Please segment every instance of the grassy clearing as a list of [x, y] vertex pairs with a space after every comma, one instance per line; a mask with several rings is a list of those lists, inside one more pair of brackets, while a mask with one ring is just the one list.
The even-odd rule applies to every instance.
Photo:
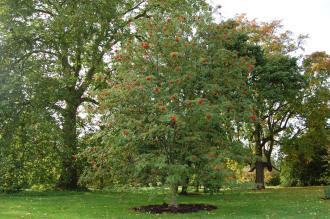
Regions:
[[130, 192], [126, 193], [106, 192], [26, 192], [15, 194], [0, 194], [0, 218], [8, 219], [13, 218], [45, 218], [49, 219], [53, 218], [68, 219], [95, 218], [99, 219], [104, 218], [118, 219], [141, 218], [213, 218], [297, 218], [330, 218], [330, 201], [320, 199], [323, 195], [323, 187], [307, 187], [305, 188], [274, 188], [263, 191], [241, 191], [227, 192], [217, 195], [196, 195], [183, 197], [179, 197], [179, 201], [183, 203], [206, 203], [218, 206], [217, 210], [209, 212], [201, 212], [197, 213], [176, 215], [171, 214], [152, 215], [137, 213], [130, 210], [132, 207], [141, 205], [163, 203], [168, 198], [164, 195], [148, 192]]

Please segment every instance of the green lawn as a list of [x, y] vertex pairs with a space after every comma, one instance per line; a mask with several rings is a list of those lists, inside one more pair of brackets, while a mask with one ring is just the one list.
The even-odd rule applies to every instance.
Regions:
[[177, 215], [171, 214], [153, 215], [136, 213], [130, 210], [132, 207], [146, 204], [163, 203], [166, 199], [166, 195], [158, 195], [146, 192], [142, 193], [90, 192], [26, 192], [14, 194], [0, 194], [0, 218], [8, 219], [13, 218], [65, 218], [69, 219], [94, 218], [179, 218], [269, 218], [309, 218], [330, 218], [330, 201], [321, 199], [323, 192], [323, 187], [309, 187], [305, 188], [284, 188], [268, 189], [264, 191], [259, 191], [227, 192], [223, 194], [215, 195], [196, 195], [179, 198], [180, 202], [185, 203], [208, 203], [218, 206], [217, 210], [209, 212], [203, 212]]

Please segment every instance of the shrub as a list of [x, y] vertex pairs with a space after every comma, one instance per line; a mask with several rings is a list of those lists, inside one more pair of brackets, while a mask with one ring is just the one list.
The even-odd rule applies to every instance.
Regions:
[[280, 173], [277, 171], [272, 170], [274, 171], [271, 172], [265, 171], [265, 182], [267, 186], [276, 186], [280, 185], [281, 181], [280, 183]]

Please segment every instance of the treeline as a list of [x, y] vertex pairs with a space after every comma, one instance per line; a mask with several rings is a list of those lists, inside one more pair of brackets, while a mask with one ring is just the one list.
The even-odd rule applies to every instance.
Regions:
[[203, 1], [190, 0], [180, 1], [105, 1], [34, 1], [2, 0], [0, 41], [1, 51], [0, 78], [0, 189], [4, 191], [14, 191], [34, 187], [70, 189], [127, 185], [132, 186], [170, 186], [174, 202], [179, 185], [184, 194], [189, 186], [203, 187], [206, 192], [217, 192], [220, 188], [249, 181], [246, 167], [255, 174], [255, 186], [260, 189], [265, 188], [265, 171], [280, 172], [281, 183], [288, 185], [310, 185], [329, 184], [329, 85], [330, 57], [324, 52], [317, 52], [303, 57], [301, 47], [304, 36], [293, 38], [291, 32], [283, 30], [279, 21], [269, 23], [250, 21], [243, 16], [217, 22], [213, 18], [213, 9]]

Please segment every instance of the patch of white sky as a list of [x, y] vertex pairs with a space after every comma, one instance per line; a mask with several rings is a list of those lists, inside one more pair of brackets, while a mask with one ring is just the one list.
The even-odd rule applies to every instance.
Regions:
[[305, 42], [304, 46], [305, 48], [305, 54], [309, 54], [316, 51], [325, 51], [330, 55], [330, 0], [251, 0], [207, 0], [212, 6], [221, 5], [222, 7], [220, 11], [223, 18], [232, 18], [237, 15], [245, 13], [250, 20], [257, 18], [257, 21], [263, 21], [268, 22], [274, 20], [281, 20], [285, 30], [289, 30], [293, 32], [295, 36], [302, 34], [306, 34], [310, 37]]

